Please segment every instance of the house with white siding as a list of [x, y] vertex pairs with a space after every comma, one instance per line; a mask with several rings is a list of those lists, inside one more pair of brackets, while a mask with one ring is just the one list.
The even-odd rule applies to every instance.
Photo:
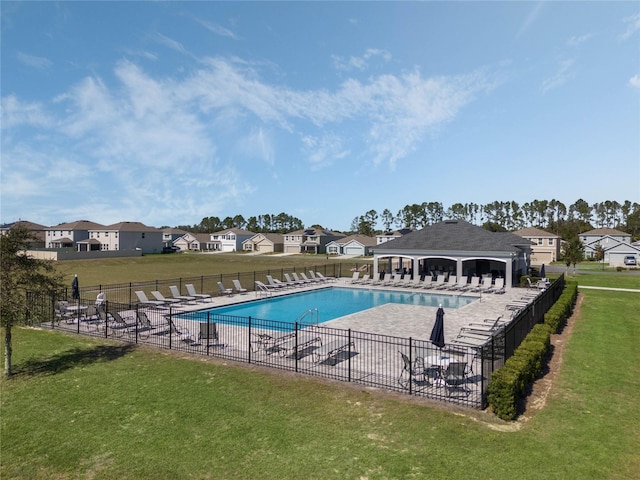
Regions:
[[276, 253], [284, 251], [284, 237], [282, 234], [272, 233], [258, 233], [243, 242], [241, 250], [262, 253]]
[[531, 263], [533, 265], [549, 264], [560, 259], [560, 250], [562, 240], [560, 236], [553, 234], [541, 229], [532, 227], [528, 227], [514, 232], [513, 233], [531, 241], [532, 242]]
[[251, 231], [235, 228], [225, 230], [209, 234], [211, 242], [216, 243], [220, 245], [220, 251], [225, 252], [233, 252], [242, 250], [242, 245], [244, 241], [255, 235], [255, 233]]
[[58, 225], [50, 227], [46, 229], [45, 243], [45, 247], [50, 249], [69, 248], [75, 248], [79, 251], [98, 250], [99, 248], [94, 243], [86, 242], [90, 237], [89, 231], [105, 227], [100, 224], [86, 220], [80, 220], [74, 222], [62, 223]]
[[363, 235], [351, 235], [329, 242], [326, 246], [326, 253], [332, 255], [368, 256], [372, 254], [372, 250], [377, 244], [377, 240], [376, 238]]
[[284, 253], [312, 253], [319, 254], [326, 253], [326, 246], [329, 242], [344, 238], [344, 234], [323, 229], [308, 228], [308, 229], [294, 231], [284, 234]]

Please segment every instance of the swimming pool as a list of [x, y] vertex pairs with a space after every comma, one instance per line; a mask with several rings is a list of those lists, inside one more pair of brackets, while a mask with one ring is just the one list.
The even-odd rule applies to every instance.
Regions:
[[[249, 317], [257, 319], [294, 323], [307, 311], [317, 309], [317, 321], [321, 323], [375, 307], [390, 303], [437, 307], [440, 303], [443, 307], [455, 309], [475, 301], [477, 297], [416, 292], [403, 292], [379, 290], [370, 290], [335, 287], [334, 287], [246, 302], [241, 304], [203, 310], [196, 313], [196, 320], [206, 321], [208, 312], [214, 315], [227, 315], [237, 317]], [[220, 322], [225, 321], [217, 316], [215, 321]]]

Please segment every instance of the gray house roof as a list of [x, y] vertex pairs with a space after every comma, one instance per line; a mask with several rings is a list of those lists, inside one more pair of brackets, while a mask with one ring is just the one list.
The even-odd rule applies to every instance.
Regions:
[[512, 233], [498, 232], [491, 232], [462, 220], [447, 220], [410, 233], [382, 244], [374, 248], [375, 253], [382, 253], [386, 250], [392, 251], [403, 250], [452, 251], [518, 252], [523, 248], [530, 248], [530, 241]]

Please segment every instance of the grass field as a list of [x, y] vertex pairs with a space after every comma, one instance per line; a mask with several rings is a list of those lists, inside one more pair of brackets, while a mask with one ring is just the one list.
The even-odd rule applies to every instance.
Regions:
[[640, 331], [640, 296], [636, 293], [587, 290], [579, 317], [572, 323], [573, 333], [567, 342], [564, 363], [544, 407], [532, 418], [514, 423], [500, 422], [488, 412], [450, 410], [404, 396], [219, 361], [126, 346], [102, 340], [73, 337], [54, 332], [18, 328], [14, 332], [16, 377], [2, 381], [0, 478], [185, 479], [279, 479], [300, 478], [321, 479], [481, 478], [504, 479], [635, 479], [640, 468], [640, 365], [636, 358]]

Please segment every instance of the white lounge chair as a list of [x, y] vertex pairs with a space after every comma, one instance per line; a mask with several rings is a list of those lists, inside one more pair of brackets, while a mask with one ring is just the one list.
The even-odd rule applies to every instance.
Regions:
[[323, 344], [312, 353], [315, 363], [319, 363], [322, 361], [327, 361], [332, 358], [336, 361], [336, 357], [340, 352], [349, 351], [356, 348], [353, 341], [350, 341], [346, 338], [339, 338]]
[[306, 277], [299, 277], [297, 273], [296, 272], [292, 272], [291, 276], [292, 274], [293, 279], [296, 283], [303, 284], [307, 284], [311, 283], [310, 280], [306, 279]]
[[185, 287], [189, 296], [193, 297], [197, 300], [209, 300], [209, 302], [212, 298], [211, 295], [205, 294], [200, 294], [196, 293], [195, 287], [191, 284], [186, 284]]
[[292, 280], [292, 279], [288, 273], [285, 273], [284, 276], [285, 279], [287, 284], [291, 286], [301, 286], [305, 283], [299, 280], [298, 281]]
[[266, 275], [267, 280], [270, 287], [275, 290], [276, 289], [285, 288], [291, 286], [279, 280], [275, 279], [270, 275]]
[[435, 283], [433, 288], [438, 290], [446, 288], [445, 275], [443, 274], [439, 274], [441, 275], [438, 275]]
[[173, 299], [176, 299], [180, 301], [187, 302], [188, 304], [188, 302], [196, 300], [196, 297], [191, 296], [187, 296], [181, 295], [177, 287], [178, 286], [170, 286], [169, 288]]
[[316, 276], [322, 280], [324, 281], [335, 282], [338, 280], [334, 277], [330, 276], [328, 277], [318, 272], [315, 272]]
[[135, 293], [140, 303], [145, 305], [160, 306], [165, 306], [167, 302], [156, 300], [149, 300], [144, 292], [145, 291], [135, 291]]
[[232, 282], [236, 291], [236, 293], [241, 294], [245, 294], [249, 291], [245, 288], [243, 288], [238, 279], [233, 279]]
[[352, 274], [351, 283], [356, 283], [358, 282], [360, 273], [357, 271]]
[[233, 294], [233, 290], [230, 288], [225, 288], [222, 282], [217, 282], [218, 287], [220, 294], [229, 296], [230, 298]]
[[173, 304], [181, 302], [181, 300], [173, 298], [168, 298], [163, 296], [161, 292], [157, 291], [152, 291], [151, 293], [154, 298], [158, 301], [162, 302], [166, 304]]
[[310, 270], [309, 273], [309, 278], [320, 283], [323, 283], [327, 281], [327, 279], [326, 278], [322, 278], [318, 276], [317, 277], [315, 272]]

